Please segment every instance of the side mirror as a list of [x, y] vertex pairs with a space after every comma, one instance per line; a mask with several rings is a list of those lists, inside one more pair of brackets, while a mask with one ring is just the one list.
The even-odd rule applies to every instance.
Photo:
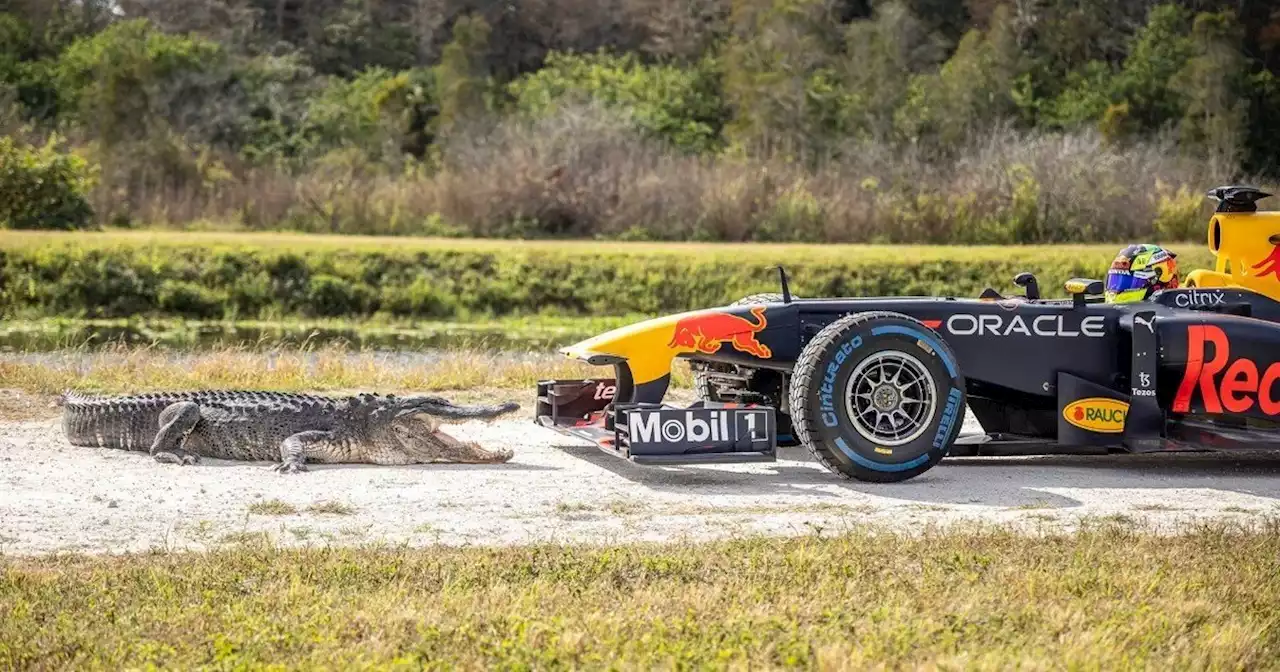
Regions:
[[1104, 290], [1104, 285], [1102, 281], [1089, 279], [1074, 278], [1064, 283], [1064, 288], [1072, 296], [1074, 307], [1081, 307], [1086, 304], [1086, 296], [1097, 296], [1103, 294]]
[[1021, 272], [1014, 277], [1014, 284], [1025, 289], [1025, 297], [1029, 300], [1036, 300], [1040, 299], [1040, 294], [1037, 281], [1034, 275], [1029, 272]]

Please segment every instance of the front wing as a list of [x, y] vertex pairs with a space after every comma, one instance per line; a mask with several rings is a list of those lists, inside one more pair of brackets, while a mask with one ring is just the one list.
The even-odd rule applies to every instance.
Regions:
[[614, 379], [588, 379], [584, 380], [551, 380], [538, 382], [535, 418], [539, 424], [564, 434], [589, 441], [607, 453], [643, 464], [673, 464], [772, 461], [776, 458], [777, 436], [775, 410], [769, 406], [700, 402], [686, 408], [650, 403], [613, 403], [617, 387]]

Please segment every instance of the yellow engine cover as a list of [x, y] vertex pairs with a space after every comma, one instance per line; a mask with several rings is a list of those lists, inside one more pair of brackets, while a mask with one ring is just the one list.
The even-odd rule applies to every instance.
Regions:
[[1242, 287], [1280, 301], [1280, 211], [1246, 213], [1217, 213], [1212, 217], [1208, 229], [1208, 247], [1217, 260], [1213, 270], [1196, 270], [1186, 276], [1186, 285], [1198, 287]]

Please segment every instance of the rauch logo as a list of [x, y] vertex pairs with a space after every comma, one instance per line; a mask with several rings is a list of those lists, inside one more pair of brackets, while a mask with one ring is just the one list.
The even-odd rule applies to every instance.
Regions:
[[[1280, 379], [1280, 363], [1272, 363], [1261, 372], [1257, 363], [1247, 358], [1230, 361], [1230, 341], [1222, 328], [1212, 325], [1193, 325], [1188, 327], [1187, 366], [1171, 407], [1174, 412], [1189, 413], [1192, 394], [1199, 388], [1205, 412], [1213, 414], [1248, 412], [1256, 403], [1261, 412], [1268, 415], [1280, 415], [1280, 399], [1273, 395], [1273, 388]], [[1209, 360], [1205, 359], [1205, 344], [1213, 344], [1213, 355]], [[1215, 380], [1221, 374], [1221, 380]]]
[[1074, 401], [1065, 407], [1063, 413], [1064, 418], [1072, 425], [1088, 431], [1100, 433], [1118, 433], [1123, 431], [1129, 405], [1124, 402], [1107, 398], [1095, 397]]

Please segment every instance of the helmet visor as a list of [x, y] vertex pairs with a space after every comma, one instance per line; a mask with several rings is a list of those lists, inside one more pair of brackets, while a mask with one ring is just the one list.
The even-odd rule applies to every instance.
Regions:
[[1124, 271], [1110, 271], [1107, 276], [1105, 291], [1109, 293], [1123, 293], [1138, 290], [1144, 290], [1150, 286], [1150, 281], [1146, 278], [1136, 276], [1130, 272]]

